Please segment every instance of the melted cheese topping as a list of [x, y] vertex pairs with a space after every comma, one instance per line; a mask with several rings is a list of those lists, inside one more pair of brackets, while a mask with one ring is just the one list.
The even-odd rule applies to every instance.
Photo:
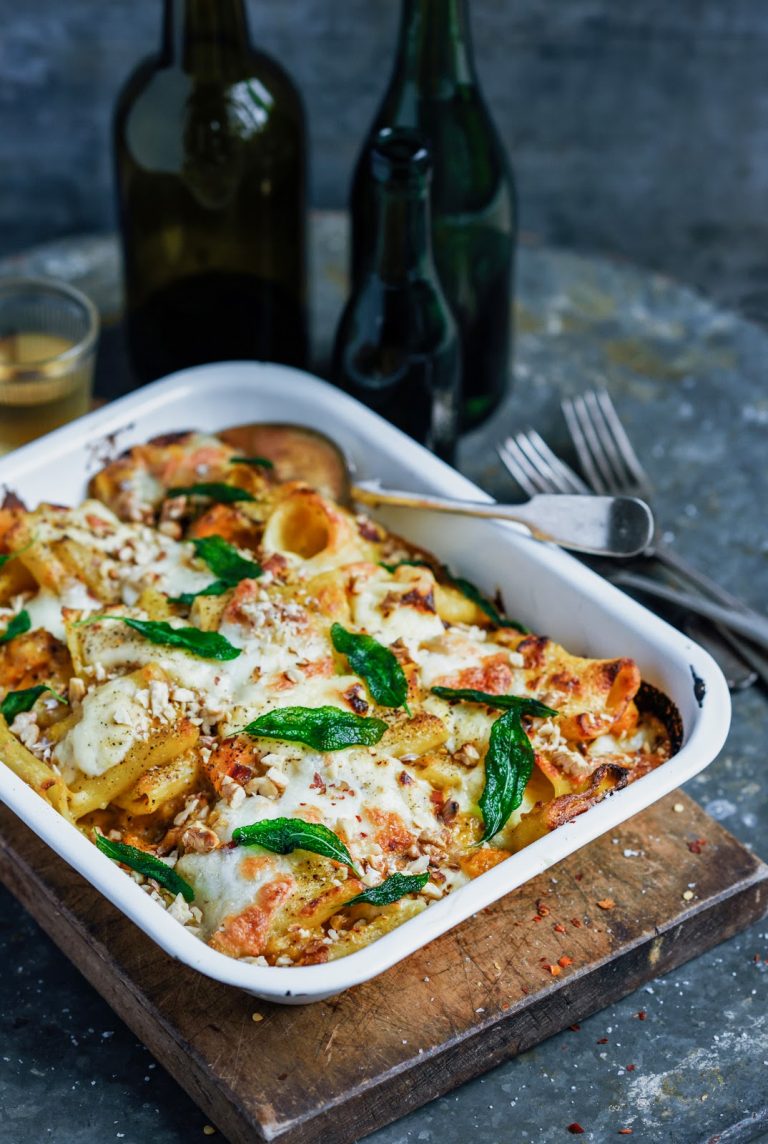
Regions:
[[148, 708], [139, 701], [139, 690], [132, 677], [116, 677], [86, 696], [82, 705], [81, 718], [59, 744], [54, 754], [55, 759], [71, 774], [79, 771], [88, 776], [99, 776], [123, 761], [130, 747], [148, 736], [150, 725]]

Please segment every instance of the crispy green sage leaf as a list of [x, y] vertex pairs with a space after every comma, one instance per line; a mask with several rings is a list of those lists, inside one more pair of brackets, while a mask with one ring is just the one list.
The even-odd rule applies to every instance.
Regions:
[[30, 630], [31, 626], [31, 620], [27, 610], [23, 609], [11, 619], [4, 633], [0, 634], [0, 644], [7, 643], [15, 637]]
[[238, 501], [252, 501], [256, 499], [250, 492], [240, 487], [220, 482], [204, 482], [186, 486], [175, 487], [167, 490], [166, 497], [171, 498], [181, 496], [196, 496], [205, 497], [220, 503], [234, 503]]
[[232, 586], [244, 579], [257, 578], [262, 575], [262, 569], [259, 563], [243, 557], [234, 546], [219, 536], [213, 535], [192, 540], [196, 555], [206, 563], [216, 578]]
[[339, 750], [356, 745], [373, 745], [380, 740], [386, 729], [386, 723], [378, 718], [364, 717], [330, 706], [315, 707], [288, 707], [276, 709], [260, 716], [245, 727], [243, 731], [253, 736], [300, 742], [322, 752]]
[[408, 684], [402, 668], [393, 652], [369, 635], [350, 632], [337, 622], [331, 626], [331, 638], [336, 651], [346, 656], [351, 670], [363, 678], [374, 701], [381, 706], [396, 708], [403, 706], [408, 710], [407, 702]]
[[8, 724], [12, 723], [17, 714], [29, 711], [40, 696], [46, 692], [50, 692], [59, 703], [64, 704], [69, 702], [48, 684], [40, 684], [25, 689], [8, 692], [0, 704], [0, 712]]
[[95, 622], [111, 620], [122, 622], [152, 642], [161, 645], [178, 648], [191, 653], [201, 658], [223, 661], [233, 660], [241, 654], [241, 649], [237, 648], [218, 632], [204, 631], [195, 627], [181, 627], [175, 628], [165, 621], [145, 621], [121, 615], [96, 615], [77, 622], [78, 626], [85, 626]]
[[190, 606], [198, 596], [220, 596], [244, 579], [256, 578], [262, 575], [262, 569], [259, 563], [241, 556], [237, 549], [219, 536], [214, 535], [192, 540], [196, 555], [206, 563], [217, 579], [200, 591], [182, 593], [178, 596], [169, 598], [171, 603]]
[[430, 689], [434, 694], [446, 700], [461, 700], [479, 703], [505, 710], [513, 710], [523, 714], [543, 717], [557, 715], [557, 711], [545, 705], [535, 698], [511, 695], [497, 695], [473, 689], [455, 688], [437, 686]]
[[125, 865], [145, 876], [151, 878], [175, 895], [180, 893], [187, 902], [194, 900], [194, 891], [191, 885], [182, 878], [177, 873], [158, 858], [140, 849], [124, 843], [110, 839], [99, 833], [95, 833], [96, 846], [108, 857]]
[[229, 458], [229, 463], [234, 464], [241, 464], [266, 468], [269, 469], [274, 469], [274, 462], [265, 457], [253, 456], [237, 456]]
[[479, 801], [484, 823], [484, 833], [480, 842], [490, 840], [504, 827], [510, 816], [520, 805], [534, 765], [534, 750], [522, 725], [519, 710], [508, 710], [492, 724], [488, 748], [485, 757], [485, 785]]
[[429, 880], [429, 872], [416, 875], [406, 875], [399, 873], [392, 874], [379, 885], [368, 889], [344, 903], [345, 907], [356, 904], [366, 903], [378, 906], [383, 906], [397, 901], [407, 894], [419, 892]]
[[508, 695], [496, 695], [473, 689], [458, 689], [437, 686], [430, 690], [443, 699], [455, 699], [485, 704], [506, 711], [492, 726], [485, 761], [485, 786], [479, 801], [484, 821], [484, 833], [481, 841], [487, 841], [500, 831], [520, 804], [534, 764], [534, 752], [521, 721], [522, 714], [541, 717], [556, 715], [556, 711], [533, 698]]
[[286, 854], [298, 849], [309, 851], [349, 866], [356, 873], [352, 858], [343, 842], [332, 830], [321, 824], [307, 822], [297, 818], [281, 817], [276, 819], [264, 820], [235, 829], [231, 837], [237, 845], [258, 845], [275, 853]]

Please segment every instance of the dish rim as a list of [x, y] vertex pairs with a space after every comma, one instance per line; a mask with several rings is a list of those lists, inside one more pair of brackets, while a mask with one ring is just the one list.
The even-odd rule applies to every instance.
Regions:
[[[572, 821], [535, 842], [362, 949], [337, 960], [311, 966], [276, 967], [247, 964], [212, 949], [175, 920], [138, 885], [3, 764], [0, 774], [0, 800], [169, 955], [214, 979], [242, 989], [262, 999], [292, 1004], [322, 1000], [378, 975], [460, 923], [646, 807], [697, 774], [716, 757], [728, 733], [731, 701], [721, 670], [702, 648], [560, 549], [529, 539], [518, 526], [488, 521], [487, 528], [505, 531], [512, 546], [526, 545], [531, 562], [546, 565], [599, 608], [620, 615], [627, 628], [649, 630], [661, 653], [674, 651], [687, 660], [691, 673], [705, 684], [705, 695], [679, 753], [663, 765]], [[415, 469], [431, 491], [474, 499], [491, 500], [481, 489], [361, 404], [309, 373], [273, 363], [225, 362], [194, 367], [154, 382], [0, 459], [0, 485], [16, 487], [32, 474], [39, 476], [84, 446], [82, 476], [88, 479], [89, 445], [122, 436], [134, 443], [152, 436], [152, 427], [135, 428], [173, 403], [210, 395], [212, 378], [217, 378], [217, 389], [245, 389], [253, 393], [254, 407], [272, 384], [274, 400], [285, 400], [285, 419], [297, 421], [298, 405], [324, 405], [329, 415], [342, 413], [369, 432], [385, 455], [411, 475]]]

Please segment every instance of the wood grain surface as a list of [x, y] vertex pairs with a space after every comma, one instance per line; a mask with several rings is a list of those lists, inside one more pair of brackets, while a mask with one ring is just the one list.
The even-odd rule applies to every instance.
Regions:
[[278, 1140], [283, 1144], [347, 1144], [528, 1048], [732, 935], [768, 911], [768, 867], [678, 791], [551, 869], [373, 981], [326, 1002], [293, 1008], [271, 1005], [209, 980], [168, 957], [4, 808], [0, 808], [0, 878], [233, 1144]]

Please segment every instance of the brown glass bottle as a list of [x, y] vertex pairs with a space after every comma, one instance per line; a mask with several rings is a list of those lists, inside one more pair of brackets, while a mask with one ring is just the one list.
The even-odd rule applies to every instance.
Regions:
[[471, 44], [468, 0], [403, 0], [398, 50], [392, 77], [356, 166], [351, 197], [353, 248], [352, 279], [356, 284], [364, 270], [365, 234], [371, 225], [374, 197], [368, 156], [376, 133], [385, 126], [401, 125], [419, 130], [426, 137], [433, 157], [432, 214], [434, 254], [440, 279], [459, 326], [463, 348], [463, 385], [462, 424], [467, 429], [482, 422], [495, 410], [506, 391], [510, 369], [511, 294], [516, 232], [516, 209], [514, 187], [506, 156], [478, 85]]
[[333, 377], [337, 384], [449, 462], [453, 459], [458, 430], [461, 354], [457, 328], [437, 275], [432, 254], [430, 199], [431, 160], [421, 135], [399, 127], [380, 132], [368, 155], [373, 189], [372, 228], [360, 239], [367, 244], [363, 271], [340, 320], [334, 350]]
[[306, 142], [304, 111], [294, 84], [276, 62], [250, 46], [243, 0], [165, 0], [161, 52], [139, 64], [124, 86], [117, 103], [114, 124], [117, 191], [124, 260], [127, 332], [133, 369], [142, 383], [185, 366], [216, 360], [257, 359], [304, 365], [307, 351], [305, 240]]

